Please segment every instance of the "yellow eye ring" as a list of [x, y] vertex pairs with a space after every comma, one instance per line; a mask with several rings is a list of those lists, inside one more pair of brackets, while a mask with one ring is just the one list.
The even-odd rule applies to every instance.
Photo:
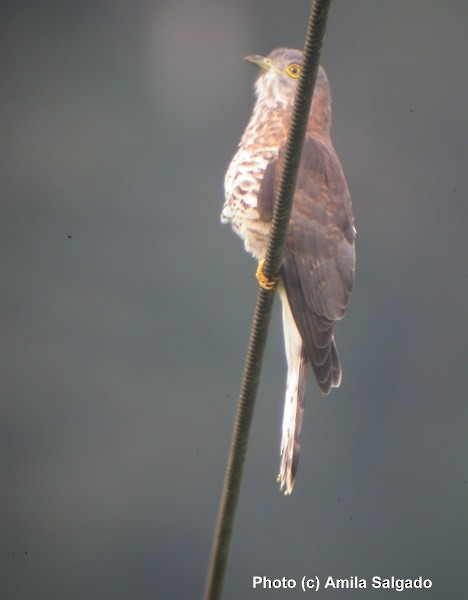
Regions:
[[300, 65], [294, 63], [289, 65], [288, 65], [285, 70], [288, 75], [292, 78], [298, 78], [300, 74], [301, 69]]

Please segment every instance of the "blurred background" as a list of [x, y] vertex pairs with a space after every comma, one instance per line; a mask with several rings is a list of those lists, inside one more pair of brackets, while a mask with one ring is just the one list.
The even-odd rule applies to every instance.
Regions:
[[[2, 1], [0, 19], [2, 347], [0, 422], [0, 597], [5, 600], [180, 599], [201, 597], [221, 490], [249, 330], [257, 292], [254, 263], [230, 229], [220, 224], [224, 173], [252, 109], [255, 69], [242, 61], [243, 55], [303, 45], [310, 3], [263, 0], [148, 1], [100, 0], [71, 3], [45, 0], [40, 3]], [[284, 498], [276, 485], [285, 372], [279, 301], [275, 306], [256, 409], [223, 598], [270, 598], [271, 592], [252, 591], [252, 576], [283, 577], [423, 577], [433, 579], [432, 590], [405, 593], [405, 598], [466, 598], [467, 473], [466, 469], [467, 215], [467, 82], [466, 71], [468, 6], [464, 0], [395, 2], [333, 0], [321, 59], [331, 82], [334, 104], [333, 138], [350, 186], [358, 232], [356, 289], [347, 316], [337, 327], [337, 341], [344, 372], [342, 388], [323, 398], [310, 379], [300, 464], [294, 495]], [[374, 597], [373, 590], [327, 590], [321, 593], [329, 599]], [[299, 590], [278, 594], [278, 598], [300, 596]]]

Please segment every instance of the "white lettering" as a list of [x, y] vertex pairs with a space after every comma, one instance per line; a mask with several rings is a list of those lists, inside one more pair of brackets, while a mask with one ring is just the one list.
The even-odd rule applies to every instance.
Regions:
[[365, 579], [359, 578], [356, 576], [344, 579], [333, 578], [332, 576], [329, 576], [326, 581], [324, 587], [326, 588], [330, 587], [336, 589], [367, 589], [367, 584]]
[[253, 583], [252, 585], [254, 590], [261, 582], [262, 580], [262, 577], [258, 576], [253, 576]]
[[378, 589], [393, 589], [397, 591], [403, 591], [406, 589], [420, 589], [424, 588], [428, 589], [432, 587], [432, 581], [429, 579], [423, 579], [422, 576], [414, 579], [407, 579], [397, 578], [393, 576], [390, 578], [382, 578], [378, 576], [374, 576], [372, 579], [372, 587]]
[[288, 579], [284, 577], [280, 579], [270, 579], [264, 576], [253, 576], [252, 583], [253, 590], [260, 586], [263, 589], [294, 589], [296, 586], [296, 581], [293, 579]]

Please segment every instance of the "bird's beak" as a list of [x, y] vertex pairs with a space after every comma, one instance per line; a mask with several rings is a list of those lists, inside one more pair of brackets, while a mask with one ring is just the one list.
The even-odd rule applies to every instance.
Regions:
[[249, 55], [244, 57], [244, 60], [253, 64], [262, 69], [267, 71], [272, 69], [277, 70], [268, 58], [258, 55]]

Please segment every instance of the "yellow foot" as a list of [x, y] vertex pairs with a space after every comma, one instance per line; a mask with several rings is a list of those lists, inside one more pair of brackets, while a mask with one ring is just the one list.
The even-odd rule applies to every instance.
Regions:
[[260, 286], [264, 289], [268, 291], [272, 291], [276, 286], [278, 281], [278, 277], [276, 277], [271, 279], [267, 278], [263, 272], [263, 266], [266, 259], [261, 259], [258, 264], [256, 272], [256, 278]]

